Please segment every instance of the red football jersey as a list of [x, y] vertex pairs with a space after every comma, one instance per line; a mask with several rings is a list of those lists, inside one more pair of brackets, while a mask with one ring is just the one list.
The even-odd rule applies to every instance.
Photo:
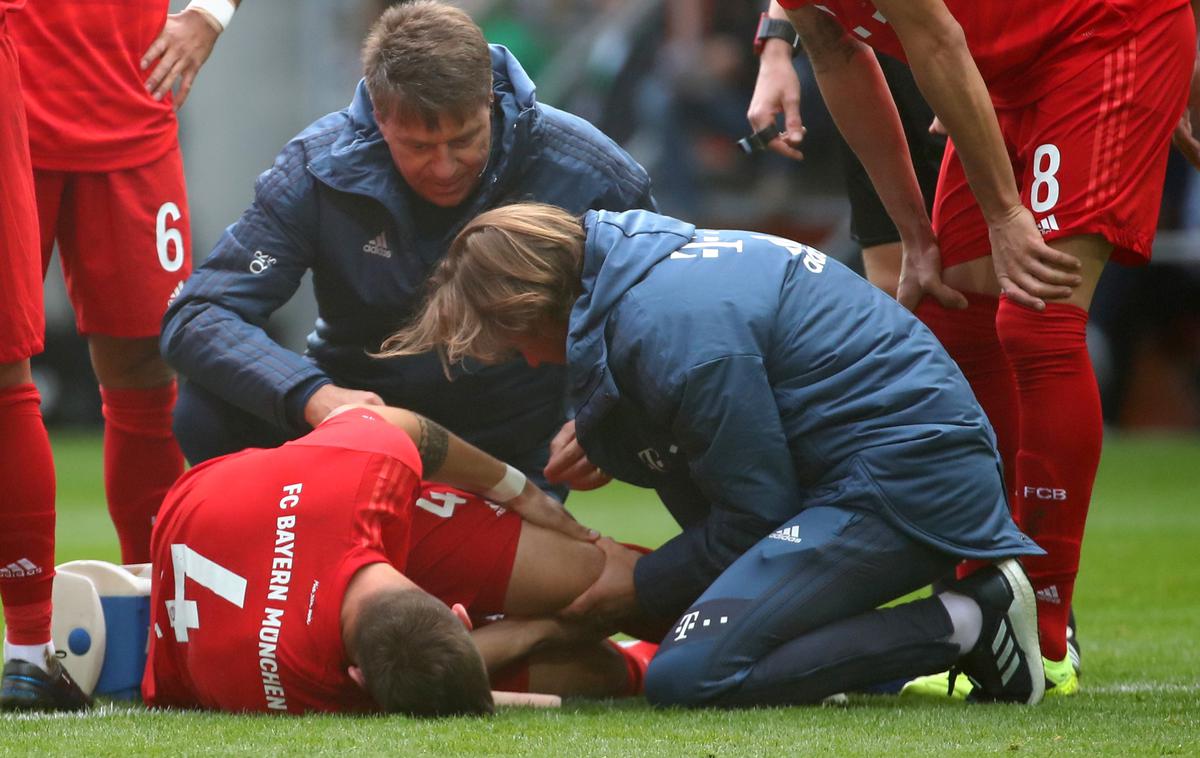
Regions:
[[0, 0], [0, 17], [7, 11], [21, 9], [25, 4], [26, 0]]
[[142, 690], [149, 705], [283, 713], [374, 710], [375, 703], [347, 674], [348, 663], [341, 635], [340, 608], [347, 583], [363, 565], [389, 561], [401, 569], [422, 467], [416, 449], [409, 437], [371, 412], [347, 412], [327, 421], [307, 436], [274, 449], [244, 451], [201, 464], [184, 475], [168, 494], [154, 529], [150, 646]]
[[161, 157], [177, 141], [177, 122], [170, 96], [156, 102], [143, 85], [152, 68], [142, 72], [139, 60], [163, 28], [168, 10], [168, 0], [42, 0], [9, 17], [9, 30], [19, 50], [22, 83], [28, 118], [32, 162], [36, 169], [68, 171], [105, 171], [139, 166]]
[[[1002, 2], [982, 2], [978, 0], [944, 0], [947, 7], [963, 29], [971, 53], [997, 107], [1017, 107], [1033, 102], [1095, 63], [1114, 46], [1126, 40], [1139, 25], [1188, 4], [1188, 0], [1006, 0]], [[811, 5], [837, 19], [846, 30], [875, 49], [905, 61], [904, 49], [883, 14], [868, 0], [780, 0], [785, 9]]]

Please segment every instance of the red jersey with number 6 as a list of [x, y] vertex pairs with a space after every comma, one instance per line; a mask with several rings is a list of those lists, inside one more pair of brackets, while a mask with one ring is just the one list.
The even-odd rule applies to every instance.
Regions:
[[154, 529], [152, 551], [154, 565], [149, 656], [141, 690], [147, 705], [277, 713], [375, 710], [375, 703], [350, 677], [341, 632], [341, 605], [347, 583], [358, 570], [371, 563], [390, 562], [403, 572], [413, 507], [420, 485], [421, 463], [409, 436], [368, 411], [348, 411], [325, 422], [308, 435], [275, 449], [245, 451], [200, 464], [182, 477], [167, 496]]
[[168, 11], [168, 0], [40, 0], [9, 16], [9, 30], [19, 50], [22, 84], [28, 119], [32, 162], [35, 169], [88, 172], [130, 168], [146, 164], [164, 155], [177, 142], [177, 122], [170, 96], [156, 102], [143, 84], [155, 64], [143, 72], [140, 66], [141, 57], [163, 29]]
[[[1032, 103], [1100, 60], [1104, 54], [1130, 37], [1135, 29], [1188, 4], [1188, 0], [1010, 0], [999, 2], [974, 0], [945, 0], [945, 5], [963, 29], [971, 53], [997, 107], [1017, 107]], [[785, 9], [810, 5], [834, 18], [853, 36], [881, 52], [906, 61], [905, 51], [883, 13], [867, 0], [780, 0]]]

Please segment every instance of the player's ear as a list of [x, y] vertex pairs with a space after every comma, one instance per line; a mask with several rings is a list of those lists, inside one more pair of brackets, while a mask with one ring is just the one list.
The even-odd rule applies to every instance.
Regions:
[[348, 667], [347, 672], [350, 677], [358, 686], [364, 690], [368, 689], [365, 682], [365, 677], [362, 671], [359, 667], [353, 665]]
[[451, 608], [453, 614], [461, 621], [468, 631], [473, 630], [473, 626], [468, 613], [463, 605], [456, 603]]

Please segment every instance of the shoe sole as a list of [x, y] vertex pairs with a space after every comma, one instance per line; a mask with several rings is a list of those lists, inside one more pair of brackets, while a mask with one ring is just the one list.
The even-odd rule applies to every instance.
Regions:
[[1006, 579], [1013, 594], [1013, 600], [1006, 615], [1011, 619], [1013, 633], [1026, 660], [1032, 681], [1032, 691], [1025, 704], [1032, 705], [1040, 703], [1045, 695], [1045, 675], [1039, 643], [1035, 593], [1024, 571], [1016, 559], [1009, 559], [998, 564], [997, 568]]

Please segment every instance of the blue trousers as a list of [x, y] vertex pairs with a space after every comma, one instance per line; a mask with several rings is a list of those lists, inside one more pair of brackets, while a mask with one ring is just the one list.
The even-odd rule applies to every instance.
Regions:
[[808, 508], [754, 546], [731, 565], [684, 614], [668, 634], [647, 671], [646, 698], [655, 705], [708, 706], [785, 705], [817, 702], [826, 696], [948, 669], [959, 656], [958, 646], [947, 642], [954, 629], [939, 600], [928, 598], [877, 611], [879, 606], [927, 585], [951, 572], [959, 559], [916, 542], [873, 513], [829, 507]]

